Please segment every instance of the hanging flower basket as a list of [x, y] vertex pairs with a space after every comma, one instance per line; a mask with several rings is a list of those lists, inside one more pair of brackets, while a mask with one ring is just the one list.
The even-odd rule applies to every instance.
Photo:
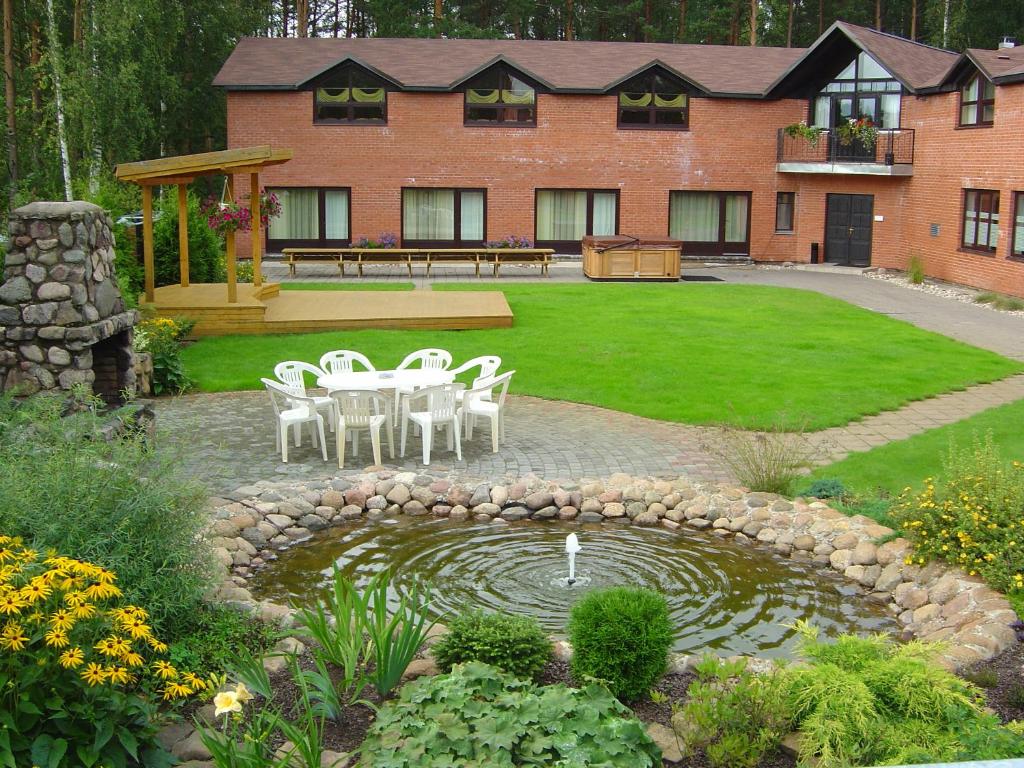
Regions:
[[878, 135], [878, 130], [870, 118], [863, 117], [858, 119], [851, 118], [844, 124], [839, 125], [836, 129], [836, 133], [839, 143], [843, 146], [849, 146], [855, 142], [869, 150], [874, 150]]
[[[206, 218], [208, 227], [220, 234], [224, 234], [228, 232], [247, 231], [251, 230], [252, 224], [252, 213], [249, 206], [229, 201], [219, 200], [212, 196], [203, 201], [201, 212]], [[275, 194], [262, 190], [260, 194], [260, 218], [262, 227], [267, 227], [270, 220], [279, 216], [283, 210], [279, 200]]]
[[800, 137], [807, 141], [808, 145], [812, 148], [816, 148], [823, 131], [817, 127], [809, 126], [804, 120], [797, 123], [785, 126], [784, 131], [786, 135], [792, 138]]

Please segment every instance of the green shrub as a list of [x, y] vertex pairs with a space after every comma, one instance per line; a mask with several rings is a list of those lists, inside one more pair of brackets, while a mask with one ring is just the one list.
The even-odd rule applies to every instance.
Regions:
[[570, 643], [573, 647], [572, 670], [575, 679], [582, 681], [589, 677], [605, 680], [614, 694], [623, 700], [632, 700], [644, 695], [665, 672], [668, 652], [674, 639], [665, 597], [656, 592], [644, 588], [615, 587], [588, 593], [573, 607], [568, 627]]
[[970, 683], [946, 671], [933, 661], [939, 647], [917, 641], [900, 646], [885, 636], [862, 638], [846, 635], [829, 645], [818, 640], [816, 631], [800, 623], [802, 638], [801, 652], [812, 663], [787, 668], [780, 677], [780, 695], [790, 713], [792, 725], [800, 731], [800, 762], [831, 768], [850, 765], [870, 765], [1006, 758], [1024, 755], [1024, 739], [999, 725], [997, 718], [984, 710], [982, 693]]
[[1024, 310], [1024, 303], [1021, 299], [993, 292], [983, 292], [975, 296], [974, 302], [988, 304], [994, 308], [1003, 311], [1020, 311]]
[[661, 754], [639, 721], [604, 688], [594, 683], [577, 690], [558, 685], [540, 687], [478, 662], [455, 666], [451, 673], [418, 679], [402, 688], [397, 699], [383, 705], [364, 742], [361, 765], [367, 768], [437, 768], [455, 766], [626, 766], [633, 768], [661, 766]]
[[136, 212], [140, 207], [140, 189], [137, 185], [120, 182], [111, 176], [101, 178], [98, 188], [94, 193], [84, 189], [82, 198], [94, 203], [109, 213], [114, 222], [113, 229], [115, 256], [115, 272], [117, 282], [128, 308], [133, 308], [137, 306], [138, 297], [144, 286], [144, 270], [136, 250], [136, 236], [141, 238], [141, 228], [129, 227], [116, 223], [124, 215]]
[[842, 499], [848, 495], [848, 492], [841, 480], [834, 478], [824, 478], [813, 481], [805, 490], [800, 492], [800, 495], [822, 499]]
[[166, 317], [154, 317], [143, 320], [135, 326], [134, 346], [137, 351], [151, 353], [153, 365], [152, 385], [154, 394], [159, 395], [165, 393], [179, 394], [189, 389], [194, 385], [194, 381], [188, 376], [181, 359], [182, 342], [194, 326], [196, 322], [180, 318], [176, 319]]
[[688, 751], [703, 747], [711, 765], [717, 768], [751, 768], [760, 762], [764, 755], [777, 749], [788, 729], [789, 715], [786, 704], [780, 696], [776, 673], [760, 676], [747, 670], [745, 660], [730, 663], [711, 656], [702, 660], [696, 667], [697, 680], [689, 685], [686, 704], [677, 710], [672, 721], [681, 746]]
[[448, 622], [448, 633], [433, 647], [433, 654], [441, 669], [447, 672], [456, 664], [477, 661], [492, 665], [518, 677], [536, 678], [551, 656], [551, 643], [535, 618], [507, 614], [476, 611], [458, 615]]
[[36, 396], [19, 404], [7, 396], [0, 399], [0, 532], [20, 536], [42, 550], [53, 548], [70, 556], [89, 560], [118, 573], [119, 583], [129, 601], [147, 606], [156, 629], [166, 635], [187, 631], [210, 584], [213, 571], [208, 549], [198, 538], [208, 521], [205, 491], [183, 472], [176, 456], [163, 447], [147, 445], [144, 435], [131, 433], [109, 442], [96, 438], [102, 418], [88, 409], [62, 418], [65, 402], [59, 397]]
[[962, 448], [952, 441], [943, 462], [942, 482], [937, 486], [929, 477], [922, 492], [903, 499], [893, 512], [914, 543], [914, 559], [919, 565], [931, 558], [940, 559], [961, 567], [971, 575], [981, 575], [993, 588], [1003, 591], [1024, 590], [1024, 521], [1020, 512], [1024, 507], [1024, 465], [1017, 461], [1007, 465], [990, 433], [983, 439], [975, 435], [969, 448]]
[[231, 608], [204, 603], [190, 619], [187, 632], [179, 633], [169, 650], [169, 658], [175, 666], [189, 669], [202, 677], [223, 673], [231, 666], [239, 649], [246, 649], [258, 655], [272, 647], [276, 634], [269, 624]]
[[925, 275], [923, 261], [920, 256], [916, 254], [911, 254], [908, 264], [907, 275], [910, 282], [915, 285], [923, 284]]
[[1019, 710], [1024, 710], [1024, 685], [1016, 684], [1009, 689], [1006, 698], [1007, 703], [1011, 706]]
[[[189, 269], [191, 281], [195, 283], [216, 283], [225, 281], [225, 258], [220, 236], [210, 228], [200, 212], [198, 199], [190, 193], [188, 199]], [[157, 206], [160, 216], [154, 223], [154, 252], [155, 284], [159, 286], [177, 284], [180, 279], [180, 262], [178, 242], [178, 215], [176, 194], [164, 194]]]
[[987, 668], [980, 668], [962, 673], [964, 679], [981, 688], [993, 688], [997, 686], [999, 681], [997, 673], [993, 669]]

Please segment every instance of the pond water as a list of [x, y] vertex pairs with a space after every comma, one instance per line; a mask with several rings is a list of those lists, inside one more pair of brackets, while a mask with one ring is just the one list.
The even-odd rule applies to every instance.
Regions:
[[[392, 568], [394, 587], [401, 590], [417, 578], [428, 580], [433, 590], [432, 609], [436, 618], [473, 607], [533, 615], [550, 634], [563, 637], [571, 606], [587, 590], [615, 585], [639, 585], [660, 591], [667, 598], [676, 632], [675, 651], [686, 653], [707, 649], [723, 655], [744, 654], [772, 657], [790, 656], [797, 637], [787, 625], [801, 618], [819, 626], [826, 637], [846, 632], [891, 631], [898, 627], [885, 607], [868, 601], [855, 586], [826, 569], [782, 558], [767, 551], [685, 529], [674, 532], [630, 526], [607, 527], [527, 521], [511, 524], [451, 523], [445, 520], [402, 517], [323, 531], [311, 541], [291, 548], [251, 580], [254, 594], [283, 604], [313, 605], [322, 595], [334, 566], [361, 584], [386, 567]], [[574, 531], [583, 549], [576, 557], [577, 583], [568, 586], [565, 538]]]

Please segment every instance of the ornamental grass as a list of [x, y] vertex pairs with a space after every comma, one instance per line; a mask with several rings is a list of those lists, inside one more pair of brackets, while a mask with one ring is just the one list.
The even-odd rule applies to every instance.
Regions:
[[25, 545], [20, 538], [0, 535], [0, 726], [0, 765], [142, 765], [153, 766], [169, 765], [168, 756], [155, 744], [157, 701], [173, 702], [207, 689], [209, 683], [190, 673], [177, 670], [165, 657], [169, 647], [154, 634], [145, 608], [125, 603], [114, 572], [91, 563], [50, 552], [43, 554]]

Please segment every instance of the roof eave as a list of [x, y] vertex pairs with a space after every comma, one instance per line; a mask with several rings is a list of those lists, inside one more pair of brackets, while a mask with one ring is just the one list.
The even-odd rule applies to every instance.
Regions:
[[603, 90], [604, 93], [608, 93], [622, 84], [634, 78], [655, 67], [660, 67], [685, 83], [707, 95], [711, 95], [709, 89], [697, 81], [687, 76], [675, 68], [667, 64], [660, 59], [653, 59], [647, 63], [620, 77], [606, 85]]

